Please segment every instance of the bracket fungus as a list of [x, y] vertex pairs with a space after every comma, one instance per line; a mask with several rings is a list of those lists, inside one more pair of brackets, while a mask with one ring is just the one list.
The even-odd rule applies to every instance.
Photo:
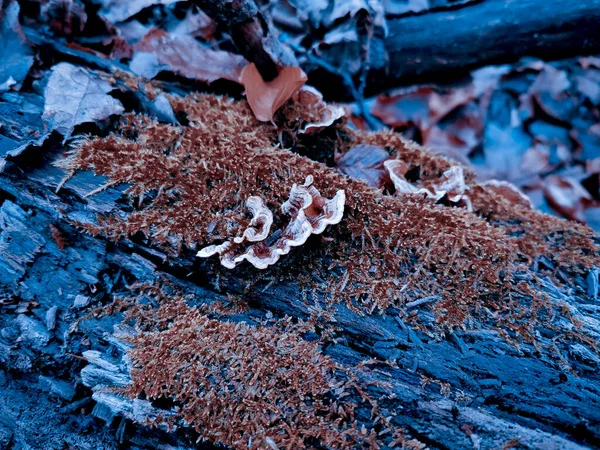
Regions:
[[397, 192], [403, 194], [414, 195], [425, 194], [425, 198], [432, 199], [436, 202], [447, 196], [448, 201], [456, 204], [462, 202], [468, 211], [472, 211], [472, 205], [470, 199], [465, 193], [471, 188], [466, 184], [464, 175], [463, 168], [459, 166], [452, 166], [443, 172], [440, 183], [432, 185], [430, 189], [423, 187], [417, 187], [406, 180], [405, 176], [409, 169], [408, 165], [404, 161], [398, 160], [389, 160], [384, 162], [384, 166], [387, 170]]
[[[284, 230], [277, 230], [270, 235], [270, 229], [273, 222], [273, 214], [266, 206], [261, 198], [254, 196], [248, 198], [246, 205], [253, 214], [253, 218], [248, 227], [243, 233], [241, 237], [236, 237], [219, 245], [211, 245], [200, 250], [196, 256], [205, 258], [219, 253], [222, 266], [232, 269], [245, 260], [258, 269], [264, 269], [276, 263], [282, 255], [288, 254], [292, 247], [300, 246], [304, 244], [312, 234], [321, 234], [327, 226], [339, 223], [343, 217], [345, 201], [345, 190], [338, 190], [333, 198], [329, 199], [323, 197], [313, 185], [313, 177], [308, 175], [303, 185], [294, 184], [291, 189], [288, 200], [281, 206], [282, 213], [291, 218]], [[255, 243], [249, 245], [243, 245], [246, 241]]]

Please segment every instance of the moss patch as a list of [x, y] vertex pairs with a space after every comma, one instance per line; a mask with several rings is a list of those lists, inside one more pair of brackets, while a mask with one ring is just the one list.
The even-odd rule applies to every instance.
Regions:
[[[467, 171], [467, 180], [472, 186], [473, 213], [457, 207], [431, 204], [421, 198], [395, 196], [374, 189], [360, 181], [350, 179], [322, 163], [278, 147], [281, 135], [273, 126], [259, 123], [245, 103], [210, 95], [170, 97], [176, 113], [186, 115], [191, 124], [179, 127], [160, 124], [139, 116], [126, 116], [118, 131], [108, 137], [86, 140], [64, 164], [72, 170], [90, 169], [109, 178], [111, 184], [128, 183], [133, 210], [125, 217], [99, 217], [98, 225], [86, 225], [87, 230], [116, 239], [141, 232], [153, 242], [178, 252], [184, 247], [197, 248], [236, 236], [250, 221], [244, 203], [251, 194], [263, 198], [272, 211], [279, 211], [293, 183], [302, 183], [308, 175], [314, 176], [314, 185], [328, 198], [341, 188], [346, 192], [346, 209], [343, 221], [285, 257], [285, 264], [279, 264], [260, 274], [275, 281], [286, 277], [302, 280], [334, 302], [343, 302], [359, 313], [384, 312], [390, 307], [401, 308], [406, 302], [435, 294], [442, 299], [433, 306], [442, 329], [488, 322], [515, 336], [530, 338], [536, 323], [552, 316], [555, 307], [541, 294], [514, 279], [515, 272], [528, 272], [527, 265], [541, 253], [552, 259], [560, 268], [575, 274], [600, 263], [597, 247], [590, 229], [511, 204], [502, 197], [473, 181], [474, 176]], [[376, 145], [416, 167], [422, 180], [435, 180], [454, 163], [390, 133], [357, 133], [338, 124], [336, 140], [327, 132], [326, 148], [341, 154], [359, 143]]]

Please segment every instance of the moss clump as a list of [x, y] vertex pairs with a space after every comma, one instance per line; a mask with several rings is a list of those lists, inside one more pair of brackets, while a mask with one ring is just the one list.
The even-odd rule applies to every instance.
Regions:
[[[261, 196], [273, 212], [279, 210], [293, 183], [301, 183], [311, 174], [316, 188], [329, 198], [339, 189], [346, 190], [346, 212], [342, 222], [315, 239], [319, 242], [292, 251], [283, 268], [277, 265], [264, 273], [275, 281], [283, 277], [302, 278], [308, 273], [325, 282], [310, 285], [335, 302], [344, 302], [357, 312], [383, 312], [424, 296], [437, 295], [442, 300], [434, 305], [439, 323], [448, 328], [486, 322], [517, 336], [531, 338], [536, 322], [551, 317], [555, 307], [527, 285], [517, 283], [512, 276], [517, 270], [528, 271], [525, 265], [542, 252], [570, 271], [581, 271], [600, 262], [591, 230], [513, 205], [473, 182], [474, 175], [467, 173], [467, 181], [473, 185], [473, 213], [411, 197], [397, 197], [374, 189], [360, 181], [350, 179], [321, 163], [279, 148], [277, 130], [256, 120], [246, 104], [211, 95], [194, 95], [184, 98], [170, 97], [176, 113], [188, 115], [189, 126], [177, 127], [159, 124], [139, 116], [126, 116], [118, 132], [106, 138], [97, 138], [84, 142], [65, 164], [72, 170], [89, 168], [109, 178], [109, 183], [131, 183], [132, 211], [125, 217], [99, 217], [99, 225], [86, 225], [87, 230], [116, 239], [141, 232], [156, 244], [176, 249], [219, 243], [238, 234], [250, 221], [243, 203], [251, 195]], [[433, 180], [454, 163], [407, 142], [394, 133], [355, 133], [341, 126], [334, 150], [341, 153], [360, 143], [377, 145], [414, 166], [423, 180]]]
[[138, 294], [146, 299], [143, 307], [139, 296], [118, 300], [118, 309], [126, 311], [126, 320], [135, 319], [139, 333], [128, 340], [133, 346], [130, 352], [132, 385], [126, 389], [128, 395], [135, 397], [143, 394], [148, 400], [168, 399], [176, 405], [177, 416], [195, 429], [201, 439], [239, 449], [295, 448], [379, 448], [385, 441], [397, 440], [399, 433], [393, 427], [377, 433], [357, 421], [355, 414], [358, 405], [352, 402], [362, 398], [363, 408], [370, 410], [378, 417], [375, 406], [365, 395], [352, 371], [340, 366], [322, 353], [318, 343], [305, 341], [301, 333], [302, 324], [292, 325], [290, 320], [282, 320], [271, 326], [219, 321], [188, 305], [185, 298], [176, 293], [167, 295], [160, 286], [143, 286]]

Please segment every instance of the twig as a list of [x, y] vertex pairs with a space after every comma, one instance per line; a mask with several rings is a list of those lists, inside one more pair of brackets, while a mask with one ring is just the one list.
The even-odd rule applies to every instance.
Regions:
[[421, 305], [434, 302], [441, 300], [440, 296], [435, 295], [430, 296], [426, 297], [410, 302], [407, 302], [405, 305], [406, 309], [409, 309], [414, 308]]
[[265, 81], [271, 81], [278, 75], [280, 66], [293, 66], [298, 64], [293, 54], [279, 41], [273, 28], [262, 14], [254, 0], [190, 0], [195, 4], [214, 21], [229, 30], [232, 39], [244, 57], [255, 64], [259, 72]]
[[381, 125], [370, 113], [364, 102], [364, 90], [366, 82], [366, 69], [361, 76], [361, 81], [358, 89], [350, 74], [320, 58], [312, 54], [308, 51], [291, 42], [286, 42], [296, 53], [303, 54], [307, 59], [311, 63], [341, 78], [345, 85], [349, 90], [359, 109], [359, 114], [365, 121], [371, 130], [376, 131], [382, 129]]

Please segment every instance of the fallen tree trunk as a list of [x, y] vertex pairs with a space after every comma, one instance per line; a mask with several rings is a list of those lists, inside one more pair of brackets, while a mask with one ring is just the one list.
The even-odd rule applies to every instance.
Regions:
[[367, 89], [373, 94], [387, 87], [431, 80], [439, 82], [464, 73], [468, 70], [487, 65], [513, 62], [522, 57], [531, 56], [551, 60], [588, 54], [600, 51], [600, 34], [597, 27], [600, 22], [600, 0], [584, 0], [569, 3], [559, 0], [525, 0], [509, 2], [502, 0], [485, 0], [465, 4], [457, 8], [443, 9], [388, 20], [389, 33], [384, 43], [389, 56], [388, 70], [384, 73], [374, 73]]
[[[124, 186], [102, 188], [107, 179], [80, 171], [55, 193], [65, 173], [50, 163], [62, 153], [59, 143], [49, 158], [23, 157], [0, 176], [0, 284], [3, 302], [0, 341], [0, 439], [17, 446], [54, 449], [96, 443], [96, 448], [113, 449], [122, 441], [134, 448], [158, 447], [164, 442], [182, 449], [192, 447], [197, 436], [183, 425], [176, 432], [152, 431], [140, 425], [146, 418], [170, 416], [172, 406], [118, 395], [113, 389], [131, 383], [129, 359], [125, 357], [129, 330], [118, 315], [83, 320], [93, 307], [108, 308], [114, 296], [128, 296], [126, 286], [136, 282], [153, 283], [162, 279], [203, 303], [225, 301], [230, 295], [243, 297], [249, 308], [233, 318], [254, 325], [273, 317], [309, 318], [310, 308], [295, 281], [258, 281], [256, 269], [240, 269], [219, 280], [206, 262], [199, 262], [190, 251], [173, 258], [141, 239], [123, 240], [116, 244], [80, 233], [70, 222], [94, 222], [96, 214], [122, 214], [130, 207], [123, 200]], [[359, 315], [340, 303], [333, 313], [332, 322], [339, 331], [336, 340], [323, 348], [323, 353], [342, 366], [354, 366], [370, 358], [393, 363], [391, 367], [379, 362], [360, 373], [370, 382], [365, 392], [378, 399], [383, 385], [389, 386], [381, 407], [398, 410], [391, 422], [433, 448], [499, 448], [517, 443], [524, 448], [579, 449], [600, 443], [600, 411], [592, 406], [600, 401], [597, 369], [600, 359], [583, 345], [572, 343], [569, 358], [577, 376], [539, 355], [534, 345], [522, 344], [518, 349], [505, 341], [497, 330], [485, 328], [453, 332], [443, 339], [412, 328], [398, 313]], [[585, 293], [586, 281], [580, 277], [572, 281], [567, 294], [547, 278], [542, 288], [547, 295], [564, 304], [583, 327], [598, 331], [597, 306]], [[405, 305], [425, 322], [436, 320], [424, 300]], [[546, 329], [540, 339], [550, 343], [553, 331]], [[104, 420], [111, 428], [101, 427], [94, 417]], [[36, 403], [22, 391], [38, 394]], [[369, 410], [359, 410], [360, 417], [369, 417]], [[348, 398], [359, 403], [356, 395]]]
[[[134, 375], [129, 339], [137, 332], [119, 316], [97, 313], [111, 308], [114, 297], [128, 296], [130, 284], [164, 282], [190, 296], [195, 307], [228, 302], [230, 297], [242, 299], [247, 309], [213, 321], [247, 323], [249, 328], [287, 317], [307, 321], [321, 305], [317, 293], [308, 303], [306, 290], [290, 277], [262, 279], [264, 273], [244, 266], [223, 275], [214, 265], [197, 259], [190, 247], [175, 256], [138, 233], [116, 242], [86, 234], [73, 224], [94, 224], [98, 215], [126, 217], [133, 210], [123, 184], [110, 183], [103, 177], [79, 170], [62, 186], [66, 171], [53, 164], [54, 159], [64, 160], [64, 146], [51, 136], [40, 143], [36, 152], [17, 154], [0, 178], [0, 447], [61, 449], [68, 447], [112, 449], [123, 443], [129, 448], [193, 448], [199, 435], [179, 419], [174, 433], [144, 427], [145, 420], [177, 416], [177, 409], [169, 397], [152, 401], [150, 397], [121, 395], [115, 389], [132, 383]], [[436, 296], [421, 298], [376, 314], [358, 313], [341, 302], [321, 317], [326, 325], [335, 327], [336, 337], [318, 350], [341, 367], [356, 369], [365, 382], [364, 392], [390, 414], [390, 424], [434, 448], [499, 448], [517, 445], [527, 448], [578, 449], [600, 444], [600, 411], [592, 406], [600, 402], [597, 370], [600, 359], [591, 349], [598, 339], [597, 271], [562, 279], [565, 287], [559, 287], [535, 266], [532, 272], [514, 274], [515, 280], [548, 296], [567, 311], [559, 317], [567, 328], [576, 323], [587, 333], [588, 341], [569, 340], [551, 327], [536, 329], [538, 342], [511, 346], [498, 329], [483, 323], [439, 335], [408, 323], [413, 312], [418, 316], [417, 325], [432, 324], [437, 319], [430, 307]], [[174, 125], [177, 133], [204, 132], [191, 116], [188, 125]], [[31, 115], [41, 115], [43, 100], [30, 92]], [[361, 405], [355, 413], [362, 423], [368, 422], [372, 408]], [[220, 112], [232, 129], [236, 116], [226, 116], [237, 104], [230, 103]], [[16, 114], [12, 118], [15, 127], [26, 127], [26, 119]], [[254, 149], [269, 161], [270, 145]], [[362, 397], [354, 391], [347, 399], [360, 405]], [[558, 364], [539, 345], [554, 349]], [[290, 254], [281, 264], [300, 264]], [[161, 138], [155, 149], [162, 153], [167, 145]], [[463, 234], [464, 245], [474, 232], [472, 227]], [[175, 166], [172, 173], [186, 172], [183, 166]], [[208, 133], [219, 134], [208, 121]], [[245, 114], [239, 121], [253, 119]], [[208, 211], [198, 207], [197, 215]], [[434, 272], [420, 276], [440, 276]], [[201, 110], [204, 119], [210, 112]]]

